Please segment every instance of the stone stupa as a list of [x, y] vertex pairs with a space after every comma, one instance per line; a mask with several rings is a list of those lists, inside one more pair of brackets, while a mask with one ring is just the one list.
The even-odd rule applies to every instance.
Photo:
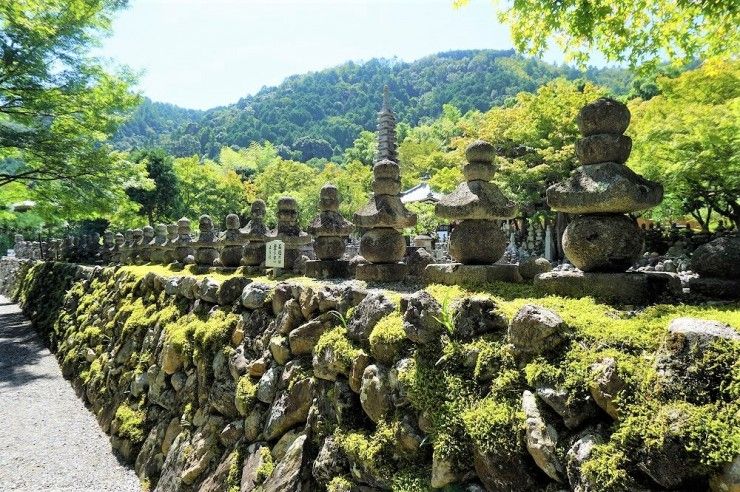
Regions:
[[407, 210], [401, 201], [400, 194], [401, 188], [400, 169], [397, 163], [396, 136], [395, 132], [396, 120], [388, 105], [388, 90], [386, 86], [384, 93], [383, 106], [378, 115], [378, 151], [373, 168], [373, 195], [368, 203], [353, 215], [355, 224], [363, 233], [360, 242], [359, 253], [367, 263], [356, 265], [355, 277], [360, 280], [384, 282], [401, 281], [409, 269], [400, 261], [405, 257], [406, 243], [402, 234], [403, 228], [415, 226], [418, 217]]
[[214, 223], [209, 215], [204, 214], [199, 217], [199, 234], [197, 240], [192, 243], [195, 249], [195, 253], [194, 257], [196, 266], [200, 270], [205, 271], [214, 266], [214, 262], [219, 258], [219, 253], [217, 247], [217, 236], [214, 230]]
[[160, 223], [155, 226], [154, 230], [155, 234], [153, 239], [149, 243], [150, 252], [149, 253], [149, 259], [151, 263], [158, 264], [165, 264], [165, 244], [167, 241], [167, 228], [165, 224]]
[[184, 217], [177, 221], [177, 229], [178, 235], [175, 241], [174, 256], [174, 262], [182, 266], [194, 263], [195, 250], [193, 246], [194, 241], [191, 235], [191, 221]]
[[162, 260], [163, 264], [169, 264], [175, 261], [175, 249], [178, 236], [178, 223], [171, 223], [166, 225], [166, 230], [167, 238], [163, 246]]
[[496, 172], [494, 147], [489, 143], [478, 139], [467, 146], [465, 153], [467, 162], [463, 168], [466, 181], [458, 185], [454, 191], [442, 197], [435, 207], [435, 213], [439, 216], [457, 223], [450, 234], [449, 243], [449, 254], [454, 263], [427, 265], [424, 275], [426, 281], [434, 283], [457, 284], [482, 284], [493, 281], [505, 281], [518, 282], [522, 280], [515, 264], [495, 264], [506, 252], [508, 239], [500, 224], [501, 219], [512, 219], [516, 214], [515, 204], [502, 193], [498, 186], [490, 182]]
[[284, 265], [283, 270], [297, 272], [299, 269], [298, 261], [302, 253], [301, 249], [311, 243], [311, 236], [301, 230], [298, 219], [299, 217], [297, 201], [292, 197], [288, 196], [284, 196], [278, 199], [277, 208], [277, 228], [269, 234], [269, 240], [279, 240], [283, 242], [285, 246]]
[[243, 248], [245, 241], [240, 230], [240, 223], [239, 216], [233, 213], [226, 216], [226, 230], [219, 235], [217, 242], [220, 250], [218, 264], [223, 269], [234, 270], [240, 266], [242, 258]]
[[348, 238], [355, 226], [343, 217], [339, 212], [340, 199], [338, 190], [335, 185], [327, 183], [320, 189], [319, 213], [312, 221], [307, 230], [314, 238], [314, 252], [318, 259], [306, 261], [306, 276], [314, 278], [343, 278], [349, 276], [349, 261], [342, 259], [346, 246]]
[[243, 247], [241, 263], [249, 273], [253, 273], [257, 271], [265, 261], [265, 244], [267, 240], [268, 229], [264, 222], [264, 218], [266, 214], [266, 206], [264, 200], [258, 199], [251, 204], [250, 213], [250, 219], [246, 226], [240, 230], [243, 238], [246, 242]]
[[563, 233], [562, 243], [565, 256], [579, 271], [549, 272], [536, 277], [535, 284], [546, 291], [564, 295], [590, 295], [610, 301], [628, 303], [642, 303], [655, 298], [667, 290], [675, 291], [678, 279], [665, 274], [651, 275], [640, 272], [625, 273], [639, 257], [643, 250], [644, 237], [635, 220], [627, 215], [654, 207], [662, 201], [663, 186], [639, 176], [625, 165], [631, 150], [632, 140], [623, 134], [630, 123], [630, 112], [624, 103], [608, 98], [602, 98], [583, 107], [575, 121], [583, 137], [576, 143], [576, 155], [581, 164], [567, 179], [547, 189], [547, 202], [552, 210], [575, 215]]

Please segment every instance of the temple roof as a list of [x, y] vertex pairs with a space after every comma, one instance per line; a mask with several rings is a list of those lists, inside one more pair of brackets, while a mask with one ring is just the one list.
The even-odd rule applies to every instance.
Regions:
[[402, 203], [426, 202], [435, 203], [439, 201], [442, 196], [442, 194], [432, 190], [430, 186], [427, 182], [423, 182], [401, 193], [401, 199]]

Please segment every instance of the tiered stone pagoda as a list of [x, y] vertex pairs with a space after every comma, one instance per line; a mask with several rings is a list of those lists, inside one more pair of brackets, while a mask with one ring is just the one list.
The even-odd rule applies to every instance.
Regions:
[[192, 244], [195, 248], [195, 262], [198, 268], [206, 270], [214, 265], [214, 263], [219, 257], [217, 246], [217, 235], [214, 229], [213, 221], [210, 216], [203, 214], [199, 219], [199, 232], [198, 239]]
[[191, 221], [184, 217], [179, 219], [177, 224], [178, 228], [178, 235], [175, 241], [174, 256], [174, 262], [181, 266], [194, 263], [195, 250], [193, 245], [194, 241], [191, 235]]
[[150, 261], [155, 264], [165, 264], [165, 244], [167, 241], [167, 225], [160, 223], [155, 225], [154, 232], [155, 234], [154, 238], [150, 241], [149, 246], [150, 251], [149, 256]]
[[243, 249], [245, 241], [240, 230], [240, 223], [239, 216], [235, 214], [228, 214], [226, 218], [226, 230], [218, 237], [217, 241], [220, 252], [220, 259], [217, 261], [219, 266], [225, 269], [237, 269], [241, 264]]
[[270, 240], [278, 239], [285, 243], [284, 269], [290, 271], [298, 271], [298, 261], [301, 256], [301, 249], [311, 243], [311, 236], [301, 230], [298, 220], [298, 205], [295, 199], [289, 196], [280, 197], [277, 204], [277, 227], [270, 235]]
[[249, 273], [254, 273], [262, 264], [265, 260], [265, 243], [267, 239], [268, 229], [264, 223], [264, 219], [266, 212], [266, 206], [264, 201], [257, 199], [252, 203], [250, 211], [250, 220], [244, 228], [240, 231], [242, 235], [243, 239], [247, 241], [243, 248], [243, 254], [241, 262], [246, 268]]
[[623, 103], [609, 98], [602, 98], [583, 107], [576, 122], [583, 137], [576, 143], [576, 155], [582, 165], [573, 171], [568, 179], [547, 189], [547, 201], [552, 210], [576, 215], [564, 231], [562, 240], [564, 255], [582, 272], [550, 272], [538, 276], [535, 282], [549, 292], [570, 295], [586, 295], [590, 291], [594, 296], [632, 304], [644, 302], [666, 290], [675, 288], [676, 279], [661, 275], [648, 275], [641, 273], [623, 274], [639, 257], [643, 249], [644, 237], [636, 222], [626, 214], [646, 210], [660, 203], [663, 195], [663, 186], [639, 176], [625, 165], [631, 150], [632, 140], [623, 134], [630, 123], [630, 112]]
[[354, 228], [353, 224], [345, 219], [339, 212], [340, 199], [338, 190], [335, 185], [326, 183], [320, 190], [319, 213], [312, 221], [309, 226], [308, 231], [314, 238], [314, 251], [318, 260], [310, 260], [306, 262], [306, 276], [314, 278], [343, 278], [349, 276], [349, 261], [341, 259], [346, 249], [347, 239]]
[[435, 207], [436, 215], [457, 223], [450, 234], [449, 253], [454, 263], [428, 265], [425, 270], [425, 277], [428, 282], [454, 284], [473, 284], [494, 281], [522, 281], [515, 264], [493, 264], [505, 254], [507, 243], [507, 238], [500, 225], [500, 220], [513, 218], [516, 214], [515, 204], [505, 196], [497, 186], [490, 182], [497, 170], [494, 164], [495, 152], [493, 146], [488, 142], [477, 140], [468, 145], [465, 153], [467, 162], [463, 170], [466, 181], [462, 183], [450, 194], [442, 197]]
[[407, 272], [407, 266], [401, 262], [406, 250], [405, 240], [401, 232], [404, 228], [415, 226], [417, 219], [416, 215], [408, 211], [401, 201], [400, 194], [401, 188], [400, 171], [397, 161], [395, 126], [396, 122], [395, 117], [388, 105], [388, 90], [386, 86], [384, 93], [383, 106], [378, 115], [378, 151], [373, 169], [373, 195], [368, 203], [354, 214], [355, 225], [364, 232], [360, 241], [359, 253], [368, 263], [357, 265], [355, 273], [356, 278], [361, 280], [387, 282], [403, 280]]

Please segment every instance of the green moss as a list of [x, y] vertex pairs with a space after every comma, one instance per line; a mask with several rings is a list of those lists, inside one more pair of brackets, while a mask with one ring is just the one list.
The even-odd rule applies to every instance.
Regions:
[[117, 429], [116, 433], [121, 437], [130, 441], [134, 444], [142, 443], [145, 437], [144, 428], [145, 414], [142, 410], [137, 410], [124, 403], [117, 408], [115, 415], [114, 422]]
[[431, 491], [430, 481], [431, 471], [417, 465], [399, 470], [393, 477], [391, 489], [394, 492], [427, 492]]
[[403, 327], [403, 320], [400, 313], [394, 312], [380, 319], [369, 336], [369, 341], [371, 353], [378, 359], [380, 354], [390, 352], [396, 352], [406, 340], [406, 336]]
[[382, 477], [391, 477], [394, 471], [395, 439], [396, 428], [394, 424], [390, 424], [380, 421], [374, 433], [368, 434], [361, 431], [354, 431], [344, 432], [338, 429], [335, 436], [340, 447], [349, 458], [351, 462], [363, 467], [371, 474]]
[[243, 375], [238, 381], [235, 394], [235, 405], [240, 414], [246, 416], [249, 412], [256, 401], [257, 386], [248, 375]]
[[274, 465], [272, 456], [268, 447], [264, 446], [259, 449], [261, 461], [261, 465], [257, 468], [255, 476], [255, 482], [259, 484], [263, 482], [272, 475], [274, 469]]
[[486, 453], [495, 454], [509, 454], [521, 452], [521, 437], [524, 420], [524, 416], [519, 407], [512, 404], [497, 401], [490, 397], [486, 397], [464, 411], [462, 417], [466, 431], [478, 449]]
[[347, 337], [347, 329], [341, 326], [339, 326], [322, 334], [314, 348], [314, 353], [319, 354], [331, 351], [332, 357], [346, 367], [350, 366], [353, 359], [359, 354], [360, 349], [356, 348]]
[[605, 492], [620, 492], [631, 489], [633, 484], [630, 483], [629, 476], [625, 468], [627, 460], [623, 451], [619, 449], [612, 443], [607, 443], [594, 446], [591, 456], [581, 466], [581, 472], [587, 483], [598, 484], [599, 488]]
[[350, 492], [352, 488], [352, 483], [346, 477], [340, 476], [336, 476], [331, 479], [327, 486], [327, 492]]

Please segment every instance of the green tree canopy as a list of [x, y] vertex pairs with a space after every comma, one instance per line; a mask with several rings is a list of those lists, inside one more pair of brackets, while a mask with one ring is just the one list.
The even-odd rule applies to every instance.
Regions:
[[118, 200], [125, 200], [124, 187], [142, 177], [142, 170], [119, 153], [112, 153], [106, 142], [139, 99], [128, 90], [133, 78], [127, 72], [109, 73], [88, 51], [110, 27], [112, 15], [127, 3], [120, 0], [0, 0], [0, 189], [17, 182], [26, 187], [29, 197], [46, 203], [48, 212], [63, 214], [69, 219], [113, 210]]
[[[521, 51], [541, 55], [553, 40], [568, 55], [583, 64], [593, 50], [601, 51], [609, 60], [628, 61], [633, 67], [645, 63], [655, 66], [663, 58], [684, 62], [719, 55], [736, 55], [740, 49], [740, 4], [732, 0], [720, 1], [628, 0], [604, 1], [555, 0], [519, 0], [504, 3], [504, 8], [499, 11], [499, 19], [510, 26], [515, 46]], [[467, 5], [470, 0], [452, 0], [455, 6]]]

